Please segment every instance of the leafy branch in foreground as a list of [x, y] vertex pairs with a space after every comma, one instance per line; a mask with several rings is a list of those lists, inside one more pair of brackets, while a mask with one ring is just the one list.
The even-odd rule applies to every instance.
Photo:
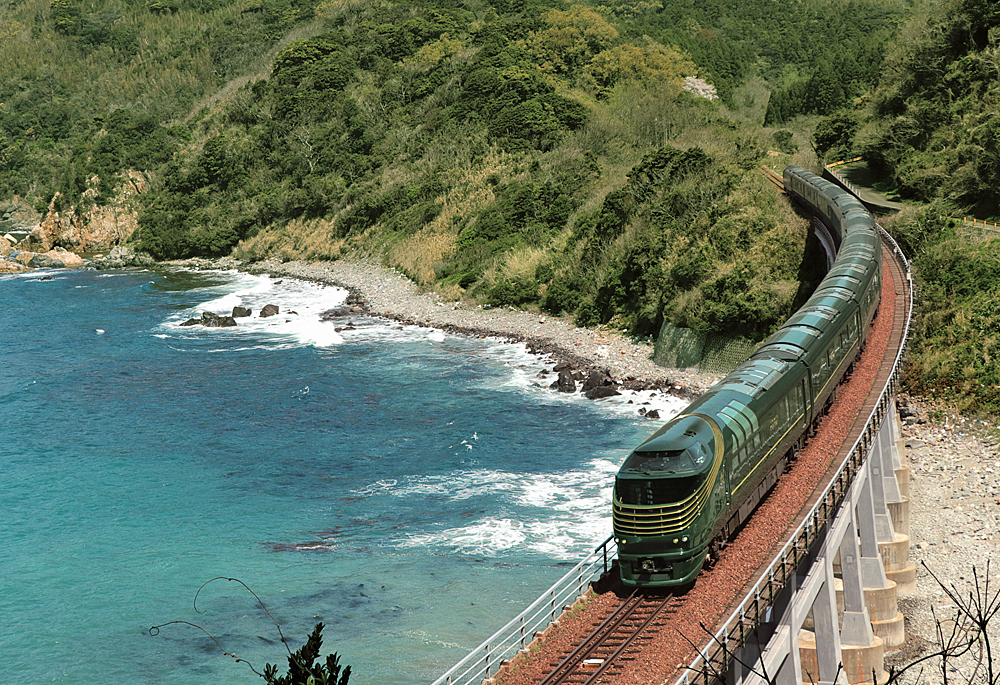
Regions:
[[350, 666], [341, 667], [338, 653], [328, 654], [324, 663], [316, 663], [321, 650], [323, 622], [317, 623], [305, 644], [293, 653], [289, 648], [280, 626], [258, 595], [239, 579], [222, 577], [217, 577], [205, 582], [195, 594], [194, 607], [196, 613], [206, 613], [197, 609], [197, 600], [200, 593], [207, 585], [217, 580], [223, 580], [239, 583], [254, 597], [275, 625], [282, 643], [288, 652], [289, 670], [284, 676], [277, 676], [277, 665], [266, 664], [262, 673], [256, 670], [250, 662], [223, 648], [221, 644], [208, 630], [197, 624], [182, 620], [172, 621], [152, 627], [148, 631], [151, 636], [157, 636], [162, 627], [177, 624], [189, 625], [203, 632], [216, 643], [224, 655], [233, 658], [235, 662], [247, 664], [248, 668], [270, 685], [348, 685], [351, 670]]

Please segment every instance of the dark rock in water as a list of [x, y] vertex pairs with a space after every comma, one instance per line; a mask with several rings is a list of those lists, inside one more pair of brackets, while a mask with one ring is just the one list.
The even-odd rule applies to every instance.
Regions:
[[351, 313], [351, 308], [347, 306], [342, 305], [327, 310], [321, 313], [320, 316], [321, 320], [326, 321], [345, 316]]
[[646, 418], [655, 419], [659, 419], [660, 417], [658, 410], [654, 409], [654, 410], [649, 411], [645, 414]]
[[234, 306], [232, 313], [232, 318], [237, 318], [248, 317], [252, 315], [252, 311], [248, 308], [240, 306]]
[[237, 325], [235, 319], [231, 316], [219, 316], [213, 313], [207, 312], [202, 313], [202, 325], [206, 327], [231, 327]]
[[608, 386], [612, 385], [612, 381], [608, 374], [600, 370], [594, 370], [589, 375], [585, 381], [583, 387], [584, 394], [589, 392], [589, 391], [599, 387]]
[[45, 281], [53, 280], [53, 277], [49, 275], [47, 275], [42, 277], [38, 280]]
[[647, 408], [643, 407], [639, 409], [638, 414], [642, 416], [645, 416], [647, 412]]
[[576, 391], [576, 383], [573, 377], [572, 371], [564, 368], [559, 373], [557, 384], [557, 388], [559, 392], [572, 393]]
[[621, 394], [612, 386], [597, 386], [586, 392], [585, 395], [588, 399], [598, 399], [607, 397], [616, 396]]
[[232, 316], [220, 316], [211, 312], [203, 312], [200, 318], [196, 319], [190, 319], [179, 325], [182, 326], [201, 325], [207, 327], [232, 327], [238, 325]]
[[272, 304], [267, 304], [261, 309], [260, 317], [267, 317], [279, 314], [279, 306]]

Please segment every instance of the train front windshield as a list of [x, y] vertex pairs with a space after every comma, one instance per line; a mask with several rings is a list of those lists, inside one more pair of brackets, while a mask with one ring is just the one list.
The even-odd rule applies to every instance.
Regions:
[[[708, 474], [703, 470], [708, 462], [708, 454], [702, 445], [697, 443], [685, 449], [664, 451], [634, 452], [627, 458], [620, 471], [616, 484], [617, 499], [623, 504], [640, 505], [655, 505], [683, 501], [698, 489]], [[636, 478], [641, 475], [648, 478]]]
[[679, 450], [642, 452], [636, 450], [627, 458], [621, 469], [622, 473], [633, 473], [651, 475], [656, 474], [694, 472], [701, 471], [708, 459], [707, 452], [701, 444], [697, 443], [687, 448]]

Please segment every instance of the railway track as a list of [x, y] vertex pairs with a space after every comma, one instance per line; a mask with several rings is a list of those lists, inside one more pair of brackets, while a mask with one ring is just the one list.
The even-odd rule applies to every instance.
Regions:
[[760, 164], [759, 168], [766, 179], [776, 186], [780, 193], [785, 194], [784, 183], [782, 175], [764, 164]]
[[[676, 680], [694, 653], [694, 641], [701, 642], [730, 611], [761, 574], [790, 532], [800, 523], [864, 429], [865, 420], [893, 371], [894, 360], [902, 343], [907, 311], [909, 281], [889, 249], [885, 253], [881, 310], [873, 325], [872, 335], [853, 375], [841, 388], [833, 409], [822, 421], [816, 435], [735, 540], [729, 546], [713, 569], [702, 573], [693, 589], [683, 596], [631, 595], [590, 623], [593, 628], [585, 638], [568, 641], [569, 646], [521, 673], [519, 677], [499, 677], [495, 682], [513, 685], [530, 682], [545, 685], [607, 683], [626, 685]], [[566, 637], [553, 641], [567, 644]]]
[[561, 685], [565, 683], [576, 685], [588, 685], [613, 681], [621, 672], [624, 666], [652, 639], [656, 633], [667, 625], [670, 617], [676, 610], [679, 603], [674, 596], [645, 595], [636, 590], [609, 616], [596, 627], [584, 640], [562, 659], [554, 663], [554, 669], [542, 680], [540, 685]]

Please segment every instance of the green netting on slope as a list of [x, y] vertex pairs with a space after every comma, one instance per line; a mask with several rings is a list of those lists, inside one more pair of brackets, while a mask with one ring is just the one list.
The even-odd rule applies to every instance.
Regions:
[[725, 374], [729, 373], [750, 357], [760, 343], [746, 338], [726, 336], [716, 334], [704, 336], [687, 329], [674, 327], [664, 322], [654, 348], [653, 361], [662, 366], [678, 368], [696, 368], [701, 371]]

